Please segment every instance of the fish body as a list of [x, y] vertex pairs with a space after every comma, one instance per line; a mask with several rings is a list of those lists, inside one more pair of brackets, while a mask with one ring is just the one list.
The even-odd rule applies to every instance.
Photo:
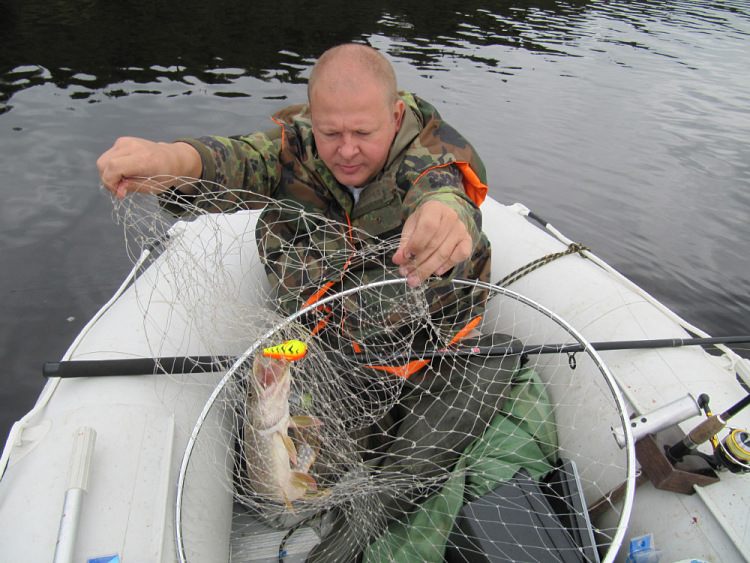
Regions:
[[255, 493], [290, 506], [292, 502], [303, 497], [310, 491], [316, 490], [316, 482], [308, 472], [315, 456], [306, 444], [302, 444], [300, 456], [289, 434], [290, 427], [311, 424], [311, 419], [302, 417], [294, 418], [290, 416], [289, 402], [292, 379], [289, 361], [257, 354], [253, 364], [253, 374], [247, 401], [244, 428], [244, 455], [250, 486]]

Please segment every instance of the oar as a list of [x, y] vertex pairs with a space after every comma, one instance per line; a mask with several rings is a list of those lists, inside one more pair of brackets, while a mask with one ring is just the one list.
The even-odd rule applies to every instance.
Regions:
[[[73, 360], [58, 362], [45, 362], [42, 370], [44, 377], [68, 378], [131, 375], [143, 375], [157, 373], [166, 373], [179, 374], [223, 371], [237, 359], [231, 356], [185, 356], [178, 357], [144, 358], [100, 360]], [[565, 353], [569, 354], [584, 351], [586, 347], [579, 343], [560, 344], [463, 347], [413, 352], [408, 355], [389, 358], [389, 361], [429, 359], [445, 356], [484, 356], [499, 357], [522, 354], [527, 355]], [[592, 342], [591, 347], [597, 351], [627, 350], [681, 347], [739, 343], [750, 343], [750, 335], [705, 338], [663, 339]]]

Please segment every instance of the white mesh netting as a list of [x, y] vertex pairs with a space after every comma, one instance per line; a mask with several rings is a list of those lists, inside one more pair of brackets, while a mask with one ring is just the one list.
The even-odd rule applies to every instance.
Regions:
[[[164, 200], [172, 211], [181, 204], [191, 217], [178, 223], [149, 197], [133, 196], [115, 205], [135, 260], [145, 246], [158, 250], [135, 289], [144, 312], [159, 304], [167, 321], [149, 345], [153, 357], [183, 354], [216, 358], [216, 378], [190, 376], [191, 385], [206, 385], [208, 399], [192, 427], [180, 474], [175, 520], [179, 559], [199, 562], [223, 525], [230, 561], [483, 561], [487, 560], [588, 561], [613, 559], [623, 535], [633, 494], [633, 447], [619, 448], [611, 432], [616, 428], [628, 436], [626, 412], [612, 379], [596, 353], [563, 320], [533, 302], [500, 287], [468, 280], [433, 279], [414, 290], [405, 285], [391, 259], [399, 239], [376, 240], [344, 223], [315, 216], [298, 205], [204, 184], [198, 198]], [[296, 361], [261, 359], [263, 349], [292, 339], [306, 343], [307, 354]], [[532, 346], [570, 342], [582, 345], [577, 354], [534, 353]], [[599, 515], [616, 513], [617, 527], [601, 527]], [[257, 210], [209, 214], [248, 205]], [[172, 186], [179, 180], [159, 178]]]

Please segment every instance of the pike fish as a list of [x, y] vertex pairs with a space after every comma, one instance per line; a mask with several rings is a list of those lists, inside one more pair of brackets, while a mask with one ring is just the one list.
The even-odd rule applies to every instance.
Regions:
[[258, 352], [253, 363], [253, 378], [247, 400], [244, 428], [244, 456], [251, 489], [257, 494], [282, 503], [291, 509], [291, 503], [317, 490], [317, 483], [309, 471], [315, 458], [315, 451], [304, 441], [297, 448], [289, 434], [289, 428], [303, 428], [320, 424], [315, 418], [302, 416], [290, 417], [289, 402], [292, 378], [289, 361], [265, 356]]

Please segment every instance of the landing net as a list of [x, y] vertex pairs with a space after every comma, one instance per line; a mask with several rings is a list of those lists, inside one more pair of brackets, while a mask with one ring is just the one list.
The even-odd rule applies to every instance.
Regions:
[[[181, 561], [215, 560], [222, 555], [233, 561], [470, 561], [488, 558], [533, 561], [612, 561], [623, 539], [634, 492], [634, 457], [627, 416], [619, 391], [597, 353], [563, 320], [531, 300], [500, 287], [476, 281], [436, 277], [414, 290], [405, 285], [391, 259], [399, 238], [376, 239], [342, 221], [324, 219], [297, 205], [202, 182], [199, 196], [188, 199], [133, 196], [115, 205], [135, 260], [148, 247], [155, 255], [133, 288], [152, 356], [215, 356], [215, 375], [171, 375], [169, 389], [184, 389], [180, 404], [195, 403], [191, 420], [178, 421], [177, 433], [188, 438], [180, 470], [175, 512], [176, 550]], [[294, 339], [308, 345], [305, 357], [264, 371], [258, 359], [266, 348]], [[533, 346], [578, 342], [584, 349], [577, 354], [533, 354]], [[613, 429], [628, 437], [626, 449], [618, 448]], [[188, 220], [176, 222], [164, 209], [183, 212]], [[156, 178], [166, 185], [179, 185], [180, 178]]]

